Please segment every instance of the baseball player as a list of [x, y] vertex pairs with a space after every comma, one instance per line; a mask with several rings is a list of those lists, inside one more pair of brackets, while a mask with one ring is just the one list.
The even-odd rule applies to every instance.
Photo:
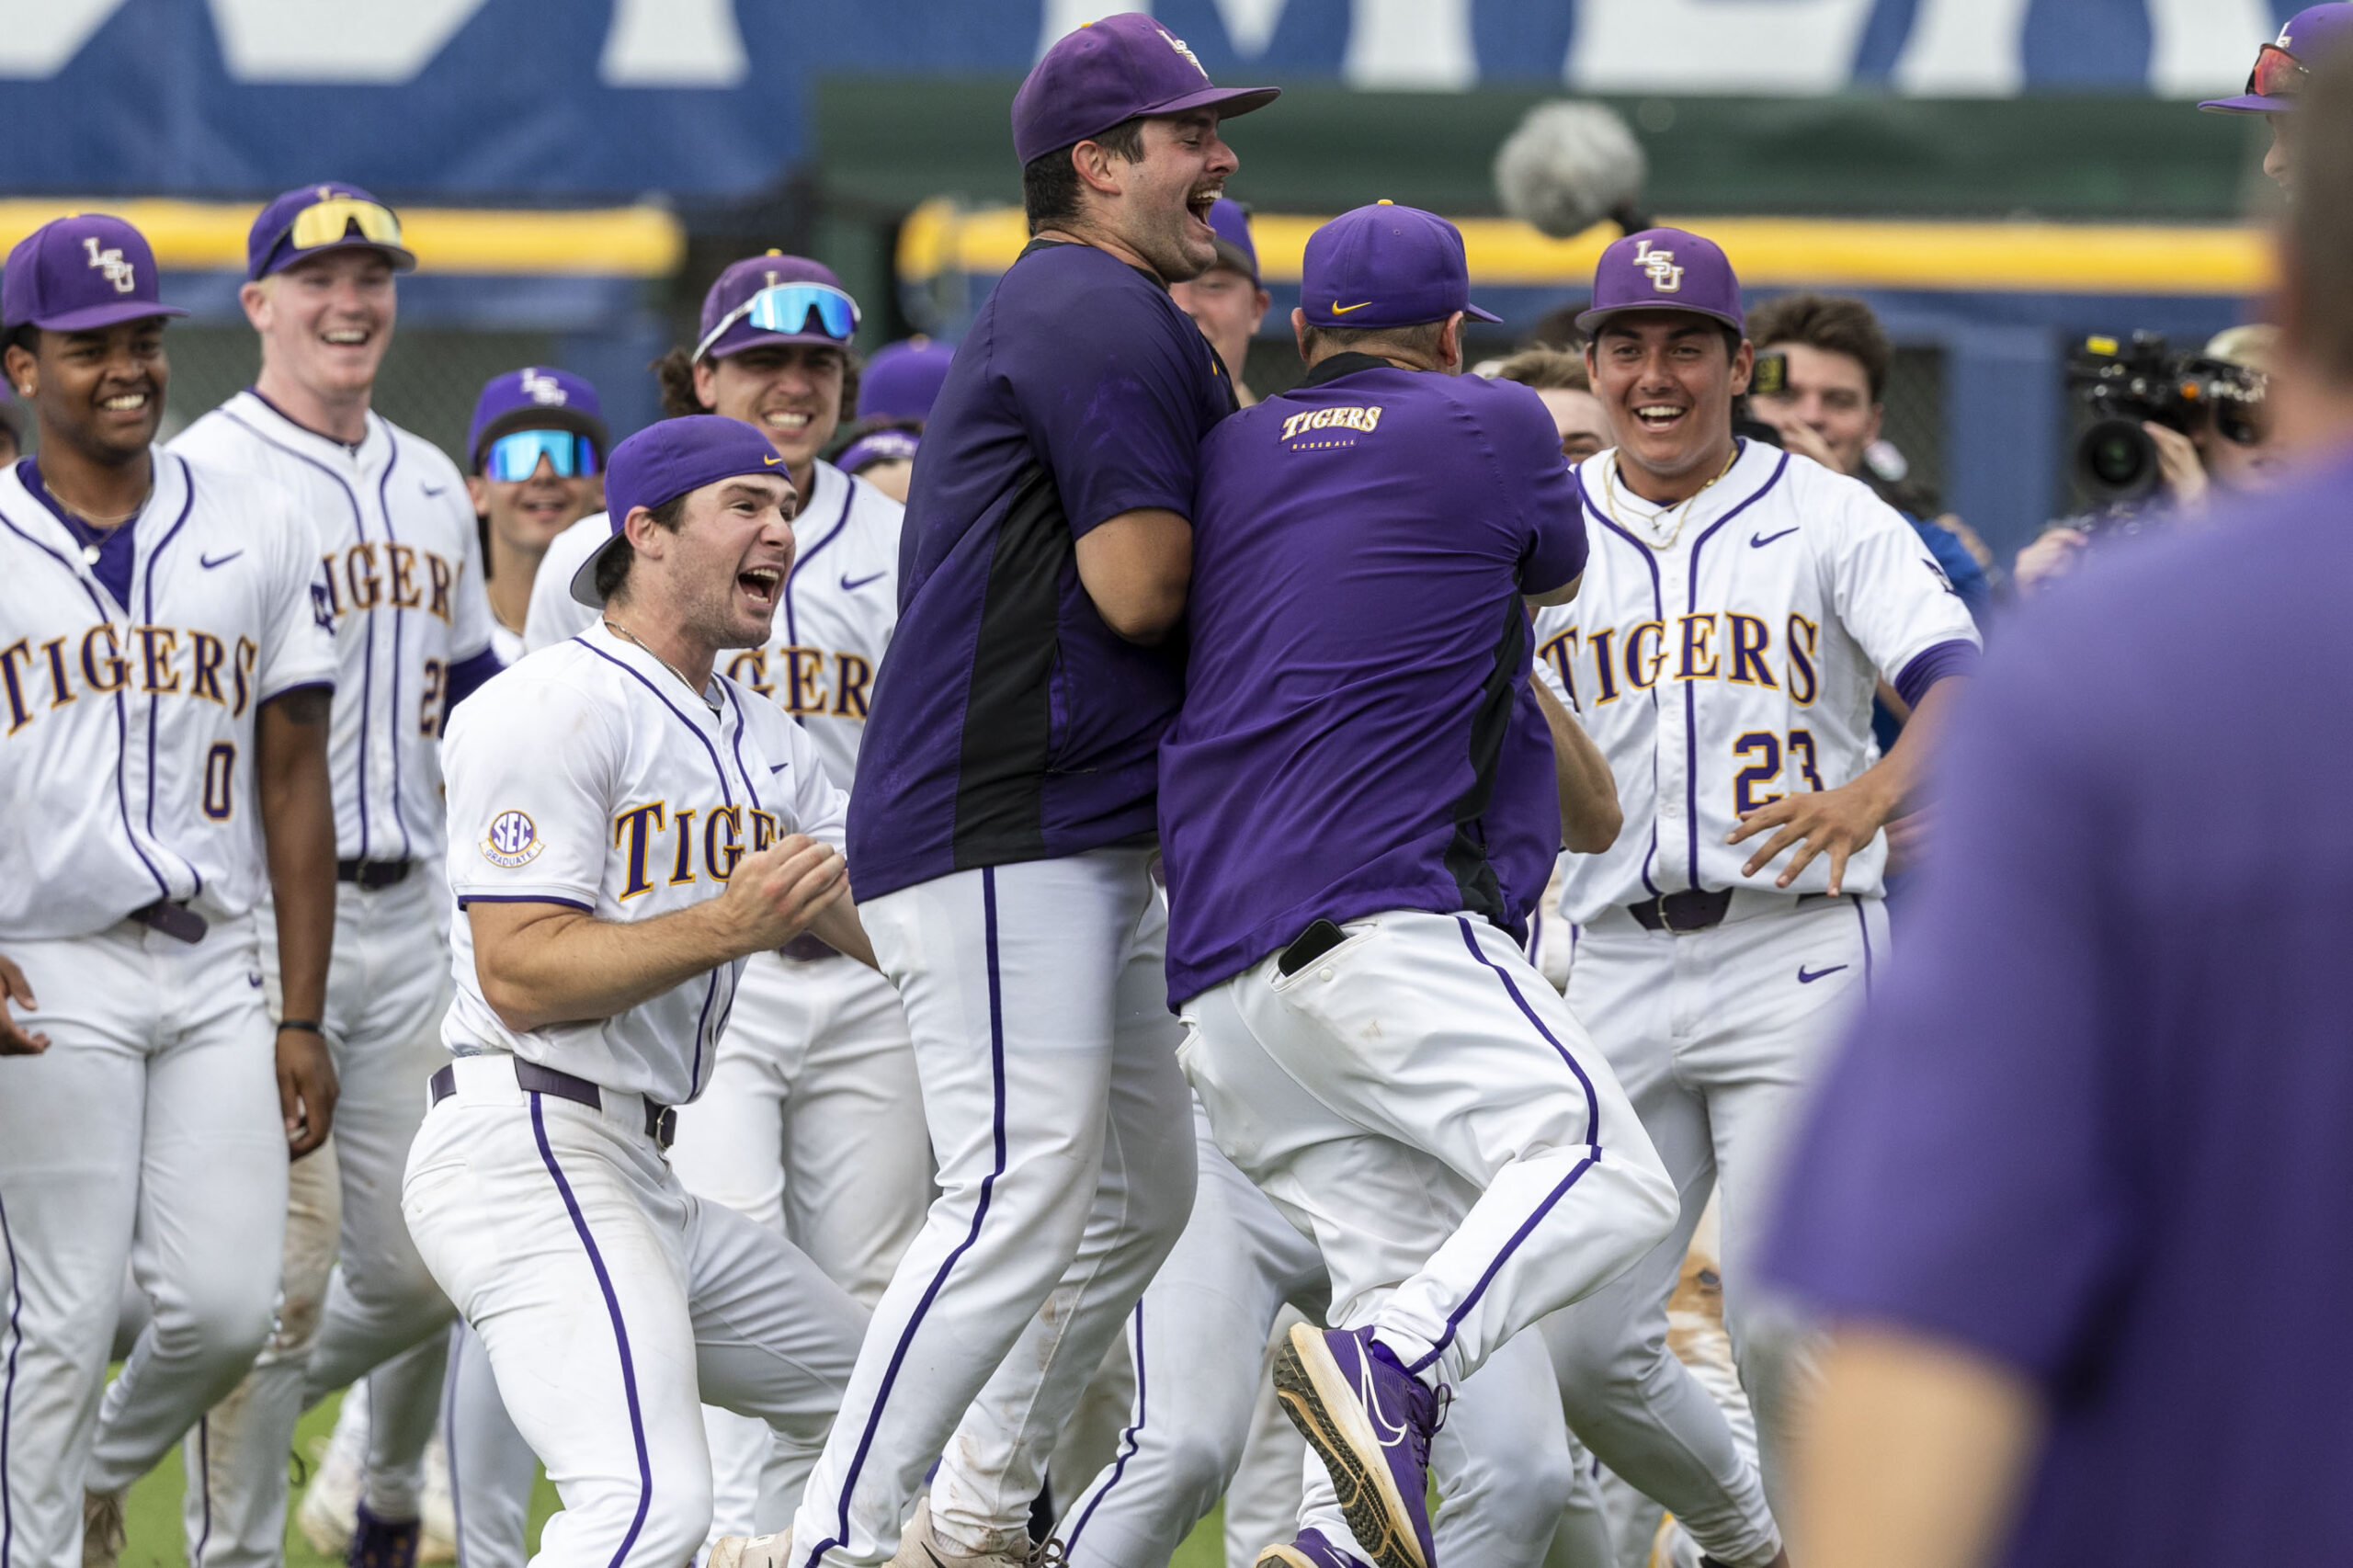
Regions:
[[611, 540], [574, 573], [571, 591], [603, 608], [598, 625], [505, 673], [458, 720], [449, 744], [456, 997], [443, 1028], [453, 1061], [433, 1075], [431, 1109], [409, 1160], [403, 1207], [423, 1256], [483, 1341], [508, 1412], [555, 1482], [565, 1509], [546, 1528], [539, 1561], [552, 1565], [675, 1568], [702, 1544], [711, 1517], [711, 1474], [698, 1397], [762, 1418], [805, 1455], [826, 1430], [867, 1315], [776, 1230], [687, 1193], [666, 1161], [679, 1107], [708, 1088], [745, 957], [813, 933], [839, 951], [870, 959], [837, 850], [844, 796], [827, 781], [808, 733], [713, 665], [722, 651], [764, 645], [795, 550], [781, 459], [757, 431], [707, 415], [662, 422], [617, 446], [607, 472]]
[[2202, 101], [2198, 108], [2212, 113], [2265, 116], [2272, 140], [2262, 164], [2265, 172], [2284, 193], [2294, 195], [2295, 127], [2293, 109], [2308, 86], [2314, 63], [2353, 34], [2353, 4], [2331, 0], [2303, 8], [2287, 20], [2275, 40], [2261, 46], [2242, 96]]
[[[861, 1303], [876, 1302], [920, 1225], [932, 1193], [931, 1157], [904, 1013], [888, 980], [813, 938], [750, 959], [706, 1095], [682, 1112], [675, 1165], [688, 1190], [779, 1229]], [[829, 270], [808, 259], [772, 253], [731, 265], [708, 290], [689, 374], [665, 374], [665, 396], [674, 414], [707, 408], [760, 429], [805, 502], [793, 521], [798, 546], [765, 646], [729, 653], [721, 668], [800, 722], [835, 784], [853, 784], [872, 687], [894, 627], [901, 506], [819, 457], [841, 422], [858, 306]], [[807, 1473], [761, 1468], [770, 1448], [765, 1426], [714, 1409], [710, 1436], [718, 1473], [714, 1531], [739, 1536], [784, 1528]], [[557, 604], [564, 578], [605, 529], [592, 518], [558, 540], [536, 598], [529, 636], [533, 648], [576, 631], [587, 617], [576, 601]]]
[[[414, 266], [394, 214], [357, 187], [329, 183], [290, 191], [266, 205], [251, 227], [242, 303], [261, 341], [261, 368], [255, 384], [199, 420], [174, 443], [174, 450], [267, 478], [293, 492], [318, 533], [341, 665], [331, 744], [337, 815], [336, 958], [322, 1022], [344, 1086], [335, 1147], [340, 1191], [297, 1202], [278, 1332], [246, 1381], [187, 1445], [189, 1561], [208, 1568], [271, 1568], [282, 1555], [289, 1447], [300, 1410], [413, 1346], [438, 1337], [452, 1316], [399, 1221], [397, 1176], [421, 1116], [439, 1017], [449, 1002], [444, 910], [428, 867], [443, 840], [438, 737], [449, 710], [495, 668], [475, 519], [460, 471], [437, 449], [370, 412], [370, 391], [395, 323], [395, 273]], [[442, 1368], [432, 1351], [370, 1378], [371, 1454], [354, 1553], [398, 1568], [415, 1551], [422, 1456], [438, 1408]], [[339, 1235], [321, 1224], [340, 1201]]]
[[1215, 236], [1216, 263], [1197, 278], [1170, 283], [1170, 296], [1196, 323], [1219, 355], [1234, 386], [1237, 402], [1245, 408], [1257, 401], [1242, 379], [1249, 346], [1272, 301], [1261, 280], [1246, 208], [1222, 195], [1212, 204], [1208, 219]]
[[[6, 376], [40, 423], [40, 453], [0, 472], [0, 790], [7, 799], [0, 920], [0, 1561], [40, 1568], [111, 1567], [123, 1545], [123, 1494], [240, 1376], [269, 1335], [286, 1205], [288, 1162], [320, 1147], [335, 1108], [335, 1078], [320, 1032], [332, 935], [334, 809], [327, 771], [328, 708], [337, 665], [314, 535], [288, 495], [252, 474], [153, 447], [168, 382], [162, 301], [151, 247], [121, 219], [88, 213], [49, 222], [13, 248], [0, 282]], [[99, 1403], [127, 1264], [153, 1312]], [[281, 1020], [267, 1013], [256, 926], [265, 888], [274, 895]]]
[[1296, 1326], [1275, 1370], [1277, 1388], [1329, 1474], [1310, 1488], [1298, 1539], [1264, 1554], [1293, 1568], [1434, 1568], [1427, 1465], [1446, 1396], [1541, 1316], [1597, 1288], [1651, 1248], [1674, 1220], [1673, 1191], [1629, 1104], [1577, 1021], [1522, 953], [1526, 920], [1564, 842], [1553, 724], [1531, 682], [1527, 602], [1563, 603], [1577, 592], [1585, 530], [1548, 412], [1525, 388], [1461, 376], [1461, 322], [1473, 315], [1460, 233], [1435, 215], [1382, 202], [1336, 218], [1309, 240], [1295, 328], [1310, 371], [1302, 385], [1221, 425], [1203, 445], [1186, 699], [1161, 750], [1160, 818], [1169, 892], [1168, 990], [1188, 1028], [1181, 1059], [1225, 1154], [1314, 1239], [1331, 1276], [1331, 1327]]
[[[1887, 952], [1881, 826], [1907, 798], [1979, 642], [1969, 613], [1915, 533], [1869, 489], [1803, 457], [1733, 438], [1730, 411], [1751, 366], [1736, 279], [1720, 247], [1694, 233], [1662, 228], [1627, 236], [1603, 254], [1584, 327], [1592, 380], [1619, 442], [1573, 471], [1595, 544], [1578, 600], [1538, 616], [1539, 666], [1581, 714], [1616, 776], [1626, 825], [1610, 850], [1567, 865], [1561, 909], [1574, 933], [1567, 997], [1621, 1082], [1681, 1194], [1678, 1223], [1633, 1269], [1546, 1325], [1573, 1426], [1607, 1466], [1672, 1511], [1705, 1552], [1732, 1568], [1757, 1568], [1777, 1559], [1780, 1541], [1756, 1470], [1739, 1453], [1720, 1408], [1668, 1350], [1666, 1304], [1709, 1193], [1721, 1189], [1726, 1316], [1771, 1464], [1779, 1391], [1747, 1334], [1739, 1269], [1782, 1112], [1812, 1074], [1825, 1027], [1862, 996]], [[1870, 699], [1883, 675], [1914, 714], [1894, 748], [1870, 767]]]
[[494, 650], [503, 665], [518, 661], [526, 650], [524, 632], [538, 571], [551, 543], [581, 517], [604, 511], [601, 463], [611, 444], [596, 390], [585, 379], [555, 368], [529, 367], [492, 378], [478, 398], [469, 433], [467, 491], [482, 525]]
[[[1178, 666], [1161, 643], [1182, 612], [1197, 441], [1233, 403], [1214, 355], [1164, 288], [1209, 266], [1215, 253], [1204, 214], [1235, 162], [1217, 133], [1220, 116], [1260, 107], [1274, 91], [1217, 89], [1180, 41], [1144, 17], [1125, 13], [1078, 29], [1046, 51], [1013, 106], [1034, 242], [997, 286], [958, 351], [925, 435], [900, 553], [901, 630], [873, 698], [850, 816], [862, 910], [907, 1014], [943, 1190], [879, 1305], [844, 1407], [786, 1540], [761, 1542], [762, 1558], [865, 1564], [927, 1553], [944, 1568], [1025, 1559], [1047, 1450], [1184, 1221], [1194, 1158], [1157, 968], [1161, 925], [1149, 875], [1154, 746], [1178, 691]], [[901, 1526], [935, 1460], [929, 1506]]]

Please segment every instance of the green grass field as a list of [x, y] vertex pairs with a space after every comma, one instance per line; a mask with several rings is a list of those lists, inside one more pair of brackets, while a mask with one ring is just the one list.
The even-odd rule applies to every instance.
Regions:
[[[128, 1544], [121, 1560], [123, 1568], [187, 1568], [180, 1511], [185, 1484], [180, 1451], [176, 1448], [161, 1465], [131, 1488], [127, 1507]], [[1176, 1551], [1170, 1568], [1222, 1568], [1222, 1512], [1213, 1512]], [[324, 1452], [340, 1404], [340, 1395], [329, 1399], [306, 1415], [297, 1429], [296, 1450], [309, 1464]], [[340, 1568], [340, 1558], [329, 1559], [315, 1551], [290, 1518], [286, 1540], [286, 1568]], [[543, 1522], [558, 1508], [555, 1492], [542, 1474], [535, 1484], [527, 1535], [527, 1548], [536, 1552]]]

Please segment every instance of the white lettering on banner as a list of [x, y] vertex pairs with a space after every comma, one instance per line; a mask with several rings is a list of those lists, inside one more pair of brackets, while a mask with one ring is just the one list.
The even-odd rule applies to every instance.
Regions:
[[1352, 0], [1350, 33], [1340, 70], [1347, 85], [1359, 89], [1461, 90], [1476, 85], [1479, 72], [1472, 37], [1470, 0]]
[[1581, 0], [1565, 74], [1569, 84], [1582, 89], [1610, 91], [1756, 92], [1809, 94], [1837, 90], [1848, 82], [1857, 46], [1874, 0]]
[[208, 0], [229, 76], [246, 83], [340, 83], [402, 84], [415, 78], [488, 0]]
[[84, 46], [97, 30], [120, 8], [126, 0], [0, 0], [0, 78], [44, 78], [57, 74]]
[[624, 87], [720, 88], [738, 86], [750, 75], [748, 56], [731, 0], [616, 0], [613, 21], [599, 62], [599, 78], [606, 85]]
[[1230, 43], [1237, 54], [1254, 59], [1263, 54], [1269, 46], [1288, 0], [1217, 0], [1217, 6]]
[[2249, 40], [2261, 41], [2274, 26], [2272, 12], [2264, 0], [2147, 0], [2154, 41], [2149, 75], [2151, 88], [2157, 96], [2188, 98], [2237, 95], [2243, 88], [2252, 51]]
[[2024, 27], [2030, 0], [1922, 0], [1909, 37], [1894, 68], [1893, 80], [1901, 91], [1917, 96], [2003, 97], [2018, 95], [2024, 84]]

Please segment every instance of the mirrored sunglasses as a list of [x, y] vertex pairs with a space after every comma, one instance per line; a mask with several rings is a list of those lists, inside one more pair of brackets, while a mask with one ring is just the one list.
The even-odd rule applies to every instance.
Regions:
[[2246, 93], [2269, 98], [2291, 99], [2300, 96], [2310, 73], [2291, 53], [2276, 44], [2264, 44], [2259, 50], [2257, 59], [2248, 79]]
[[533, 429], [512, 432], [492, 442], [484, 455], [484, 477], [498, 483], [520, 483], [535, 475], [543, 458], [550, 463], [554, 476], [564, 480], [600, 472], [599, 456], [594, 440], [585, 435], [564, 430]]
[[296, 213], [285, 236], [296, 250], [307, 250], [343, 240], [354, 222], [363, 239], [396, 247], [402, 244], [400, 223], [391, 210], [378, 203], [351, 198], [339, 197], [324, 199]]
[[738, 322], [747, 322], [757, 330], [801, 335], [813, 330], [835, 342], [847, 344], [854, 335], [861, 316], [854, 301], [844, 291], [823, 284], [794, 282], [767, 286], [723, 316], [698, 346], [693, 358], [699, 360]]

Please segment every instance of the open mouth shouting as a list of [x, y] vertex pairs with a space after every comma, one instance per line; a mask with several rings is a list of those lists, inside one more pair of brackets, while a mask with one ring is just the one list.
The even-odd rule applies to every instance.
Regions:
[[739, 589], [755, 610], [762, 614], [772, 614], [778, 603], [784, 574], [779, 567], [763, 565], [747, 568], [739, 574], [736, 580]]

